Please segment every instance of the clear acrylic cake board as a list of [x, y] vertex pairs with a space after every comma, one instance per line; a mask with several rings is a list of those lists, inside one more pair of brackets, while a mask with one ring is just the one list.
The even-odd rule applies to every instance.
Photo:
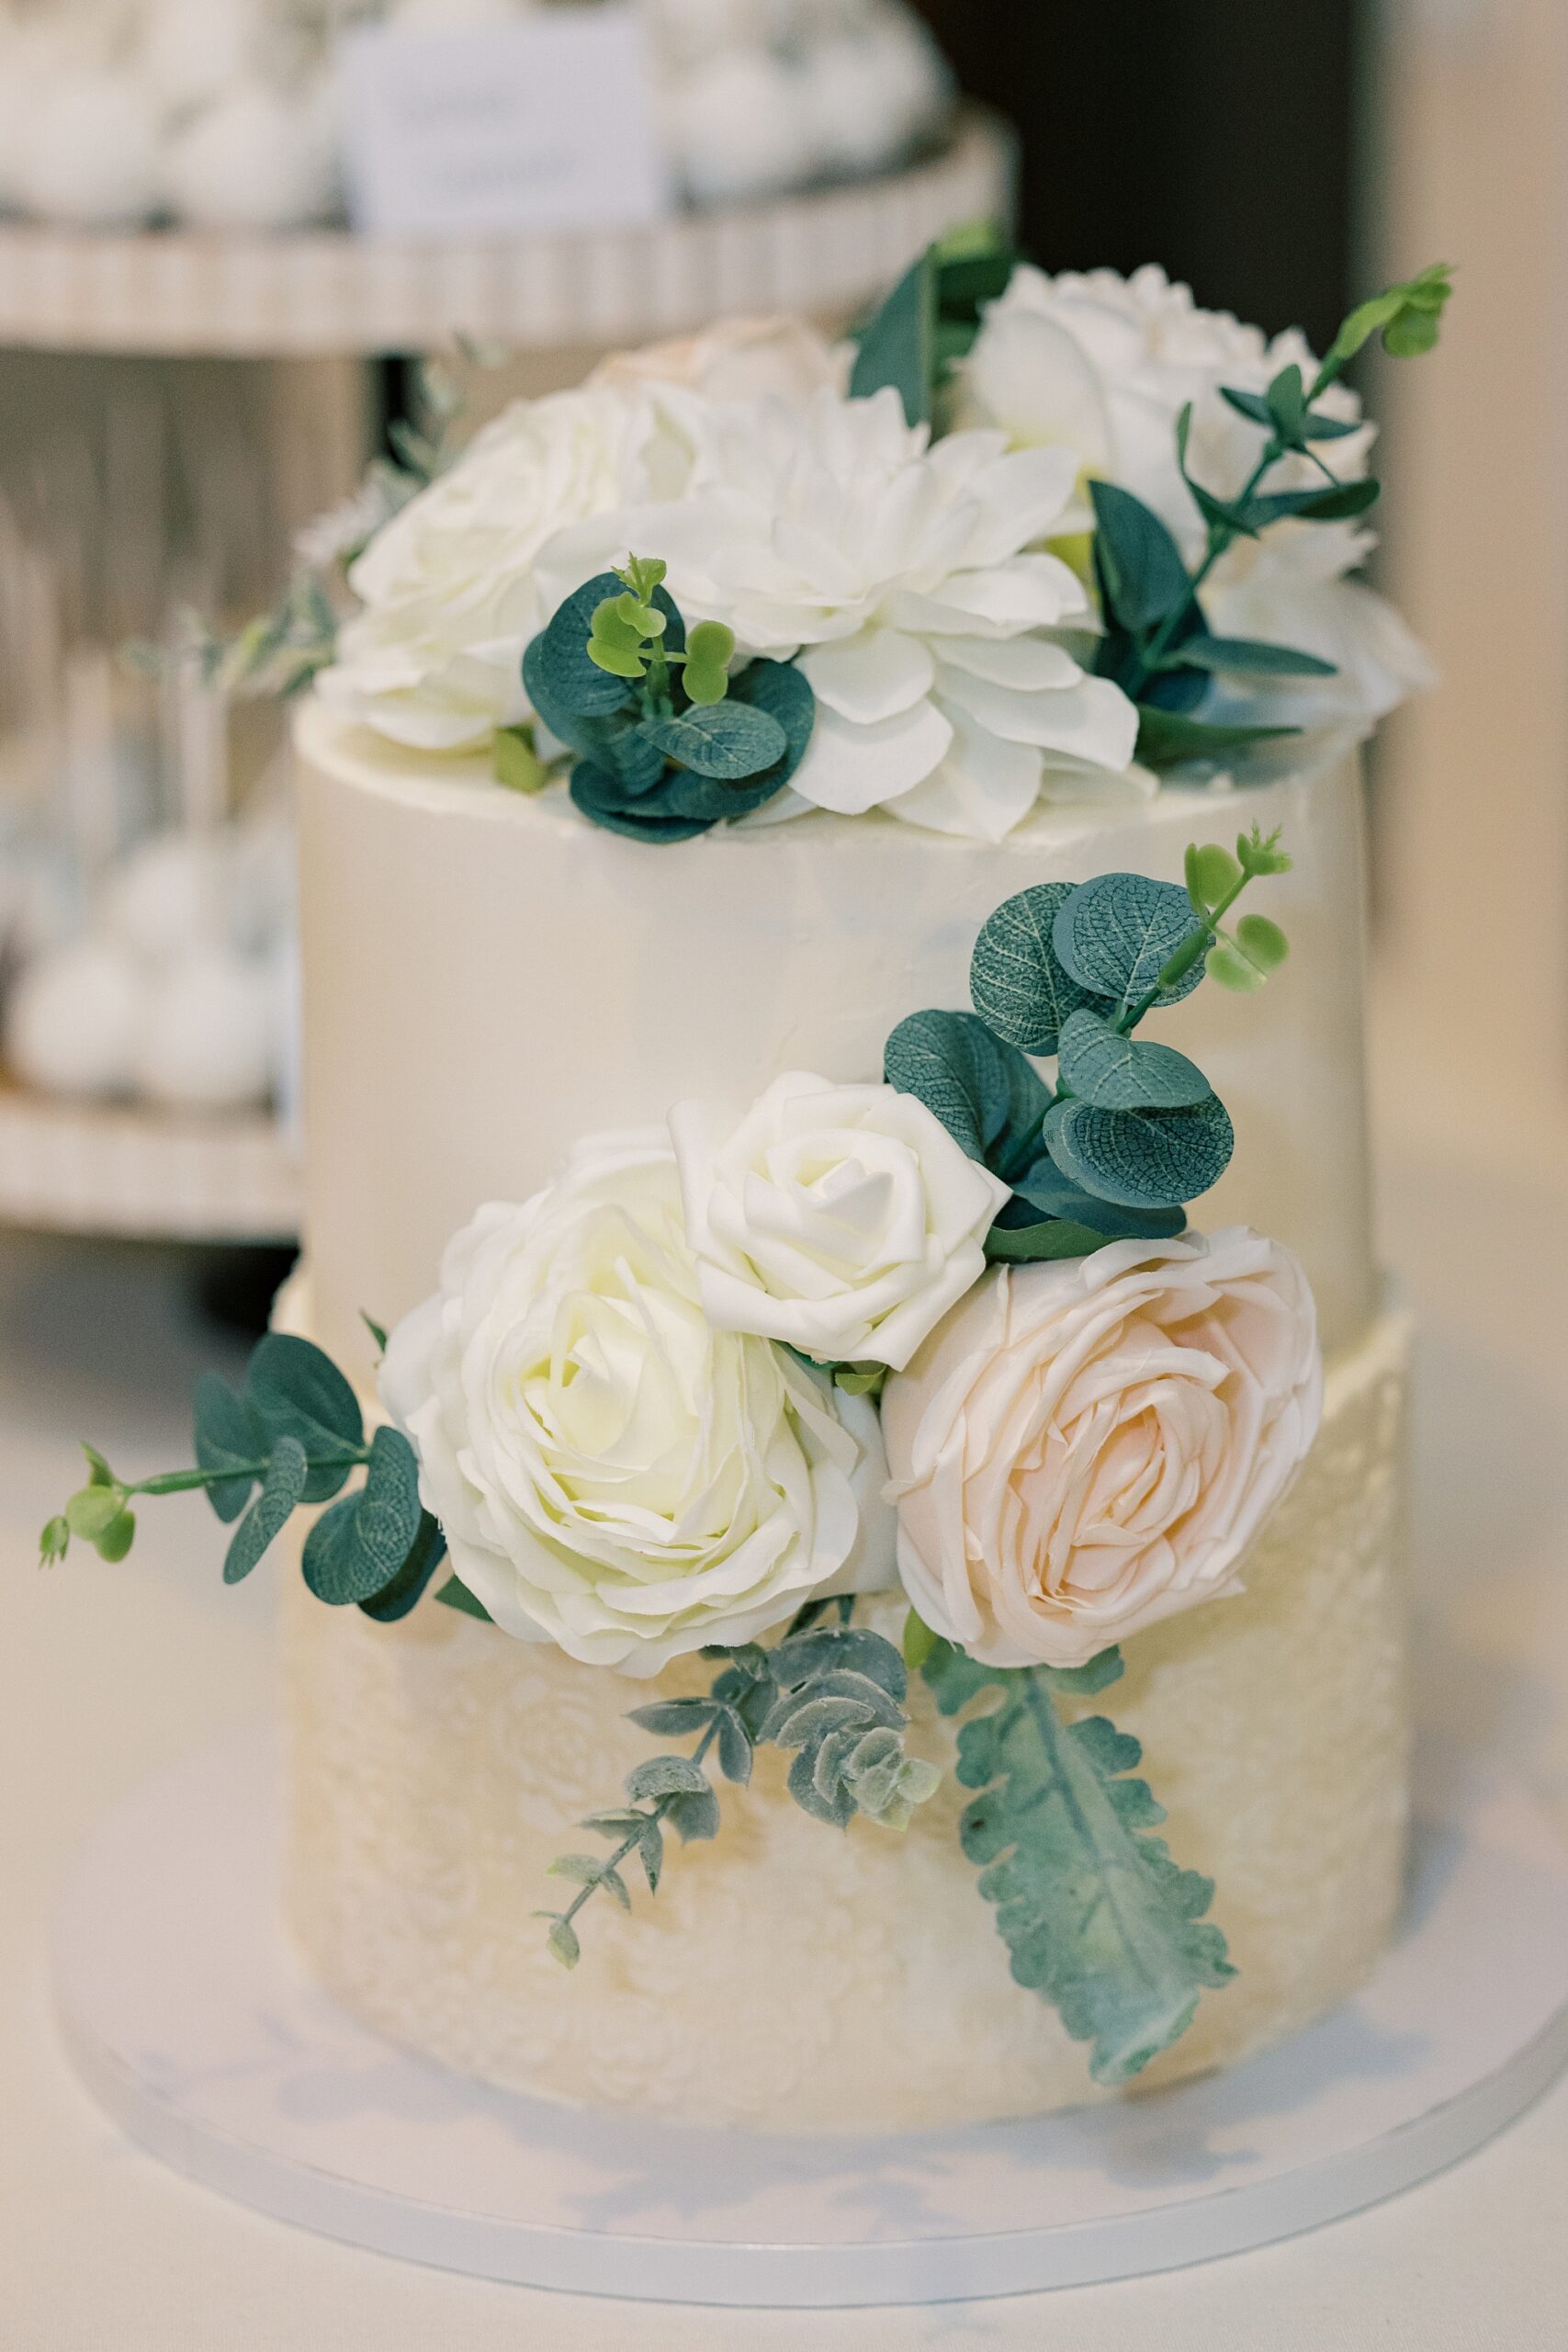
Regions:
[[57, 1948], [59, 2003], [71, 2051], [92, 2092], [134, 2139], [181, 2173], [274, 2216], [358, 2245], [461, 2272], [549, 2289], [683, 2302], [801, 2307], [939, 2301], [1078, 2285], [1174, 2267], [1264, 2244], [1344, 2215], [1416, 2183], [1473, 2149], [1520, 2111], [1568, 2058], [1568, 1858], [1550, 1822], [1521, 1788], [1448, 1751], [1422, 1756], [1413, 1886], [1400, 1938], [1364, 1992], [1312, 2030], [1236, 2069], [1137, 2100], [1016, 2123], [866, 2140], [708, 2132], [495, 2092], [402, 2052], [348, 2017], [310, 1984], [276, 1917], [276, 1781], [272, 1740], [254, 1731], [194, 1755], [124, 1802], [96, 1834], [67, 1893]]

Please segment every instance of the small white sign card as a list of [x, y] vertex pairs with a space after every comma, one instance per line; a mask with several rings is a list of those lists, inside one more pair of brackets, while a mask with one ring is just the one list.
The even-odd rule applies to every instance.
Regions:
[[550, 8], [513, 23], [435, 34], [367, 27], [344, 37], [340, 66], [349, 214], [355, 228], [368, 233], [441, 238], [646, 222], [668, 209], [671, 191], [655, 121], [652, 78], [640, 9], [627, 5]]

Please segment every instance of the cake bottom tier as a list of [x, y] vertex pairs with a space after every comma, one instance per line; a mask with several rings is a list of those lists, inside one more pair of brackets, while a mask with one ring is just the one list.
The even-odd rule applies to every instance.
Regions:
[[[762, 1750], [751, 1787], [723, 1790], [718, 1839], [671, 1852], [656, 1898], [637, 1883], [629, 1917], [602, 1895], [583, 1921], [583, 1958], [570, 1975], [547, 1953], [537, 1906], [560, 1907], [562, 1883], [545, 1875], [557, 1854], [597, 1842], [575, 1825], [617, 1801], [623, 1776], [658, 1745], [624, 1717], [654, 1695], [701, 1688], [711, 1669], [683, 1662], [649, 1685], [584, 1667], [429, 1601], [393, 1627], [318, 1604], [289, 1578], [287, 1915], [311, 1967], [331, 1994], [387, 2035], [465, 2074], [513, 2090], [776, 2131], [922, 2129], [1038, 2112], [1106, 2097], [1052, 2009], [1017, 1983], [956, 1832], [965, 1793], [951, 1777], [902, 1836], [857, 1819], [841, 1834], [808, 1818], [786, 1796], [776, 1750]], [[1389, 1937], [1400, 1894], [1408, 1798], [1400, 1432], [1407, 1347], [1403, 1320], [1391, 1315], [1330, 1372], [1323, 1430], [1294, 1488], [1253, 1546], [1242, 1596], [1204, 1605], [1128, 1644], [1125, 1679], [1094, 1703], [1140, 1739], [1173, 1856], [1215, 1879], [1213, 1907], [1240, 1974], [1201, 1999], [1192, 2028], [1135, 2085], [1139, 2089], [1232, 2063], [1302, 2027], [1358, 1985]], [[954, 1736], [917, 1685], [911, 1748], [950, 1768]]]

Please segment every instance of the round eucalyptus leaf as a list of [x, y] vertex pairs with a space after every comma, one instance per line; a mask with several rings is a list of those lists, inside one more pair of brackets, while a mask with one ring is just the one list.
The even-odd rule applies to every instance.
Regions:
[[[1155, 988], [1159, 972], [1192, 933], [1196, 920], [1185, 889], [1139, 874], [1108, 872], [1071, 891], [1053, 922], [1053, 950], [1074, 980], [1092, 995], [1134, 1005]], [[1154, 999], [1158, 1005], [1179, 1001], [1201, 981], [1202, 963], [1201, 956], [1185, 974]]]
[[1093, 1231], [1100, 1243], [1112, 1238], [1168, 1238], [1180, 1231], [1186, 1223], [1184, 1213], [1177, 1206], [1136, 1207], [1098, 1197], [1072, 1182], [1043, 1150], [1032, 1166], [1014, 1180], [1014, 1199], [1003, 1208], [998, 1222], [1005, 1226], [1026, 1224], [1038, 1213], [1078, 1224]]
[[285, 1434], [276, 1439], [268, 1467], [255, 1501], [235, 1530], [224, 1562], [223, 1579], [226, 1584], [237, 1583], [251, 1573], [306, 1496], [309, 1466], [304, 1448], [296, 1437]]
[[1268, 917], [1258, 913], [1248, 913], [1241, 917], [1236, 926], [1236, 941], [1249, 962], [1265, 976], [1274, 971], [1285, 961], [1289, 952], [1288, 939], [1280, 925]]
[[762, 658], [751, 662], [729, 684], [729, 699], [762, 711], [778, 724], [785, 737], [785, 751], [779, 767], [770, 772], [777, 785], [786, 783], [807, 751], [815, 727], [816, 699], [807, 679], [795, 664]]
[[1217, 943], [1209, 952], [1206, 967], [1209, 975], [1220, 985], [1234, 993], [1251, 993], [1263, 984], [1263, 974], [1237, 949], [1227, 943]]
[[127, 1556], [133, 1544], [136, 1527], [135, 1515], [128, 1509], [122, 1509], [95, 1540], [95, 1547], [103, 1560], [109, 1564], [117, 1564]]
[[1042, 1080], [1020, 1052], [998, 1038], [977, 1015], [929, 1010], [908, 1017], [890, 1035], [884, 1056], [886, 1082], [923, 1102], [970, 1157], [1005, 1171], [1014, 1159], [1037, 1156], [1042, 1124], [1050, 1098]]
[[1098, 1001], [1064, 968], [1052, 943], [1053, 925], [1075, 888], [1061, 882], [1036, 885], [1004, 901], [983, 924], [971, 958], [970, 985], [975, 1010], [997, 1035], [1030, 1055], [1055, 1054], [1062, 1025], [1071, 1012]]
[[644, 718], [640, 732], [668, 758], [702, 775], [730, 783], [758, 776], [784, 760], [789, 746], [782, 726], [763, 709], [728, 698], [711, 705], [700, 705], [668, 718]]
[[1122, 1035], [1098, 1012], [1083, 1009], [1070, 1014], [1060, 1036], [1060, 1081], [1077, 1098], [1097, 1106], [1114, 1110], [1179, 1107], [1201, 1102], [1212, 1091], [1207, 1078], [1190, 1058], [1168, 1046]]
[[715, 820], [711, 818], [691, 818], [663, 814], [659, 793], [641, 797], [628, 793], [619, 779], [591, 761], [581, 760], [572, 768], [570, 788], [572, 800], [582, 813], [603, 828], [647, 842], [681, 842], [707, 831]]
[[[329, 1357], [309, 1341], [288, 1334], [268, 1333], [255, 1345], [248, 1368], [248, 1393], [251, 1403], [272, 1436], [292, 1435], [312, 1457], [356, 1447], [363, 1442], [363, 1419], [352, 1386]], [[352, 1464], [312, 1462], [302, 1499], [311, 1503], [326, 1500], [342, 1489]]]
[[1213, 909], [1228, 894], [1242, 878], [1242, 869], [1231, 853], [1219, 843], [1193, 844], [1189, 845], [1186, 859], [1186, 871], [1190, 892], [1195, 893], [1206, 908]]
[[1234, 1130], [1223, 1104], [1212, 1094], [1197, 1104], [1177, 1108], [1145, 1110], [1107, 1110], [1073, 1100], [1056, 1104], [1045, 1119], [1045, 1136], [1053, 1158], [1076, 1184], [1106, 1200], [1134, 1207], [1161, 1207], [1187, 1202], [1208, 1191], [1223, 1173], [1234, 1148]]

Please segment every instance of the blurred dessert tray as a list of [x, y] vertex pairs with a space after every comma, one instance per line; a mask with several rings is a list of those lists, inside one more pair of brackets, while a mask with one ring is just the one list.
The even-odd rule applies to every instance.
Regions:
[[105, 1107], [70, 1102], [0, 1081], [0, 1222], [39, 1229], [127, 1238], [257, 1242], [289, 1241], [298, 1231], [298, 1167], [288, 1139], [276, 1119], [263, 1112], [201, 1116], [138, 1107]]
[[19, 224], [0, 225], [0, 345], [44, 349], [268, 357], [424, 352], [464, 336], [521, 353], [632, 344], [695, 329], [726, 313], [795, 310], [835, 322], [851, 317], [928, 243], [957, 223], [1010, 213], [1013, 147], [1006, 127], [978, 108], [964, 108], [949, 143], [927, 159], [892, 174], [741, 207], [678, 213], [648, 226], [468, 243], [369, 238], [341, 232], [227, 234], [168, 231], [104, 233]]

